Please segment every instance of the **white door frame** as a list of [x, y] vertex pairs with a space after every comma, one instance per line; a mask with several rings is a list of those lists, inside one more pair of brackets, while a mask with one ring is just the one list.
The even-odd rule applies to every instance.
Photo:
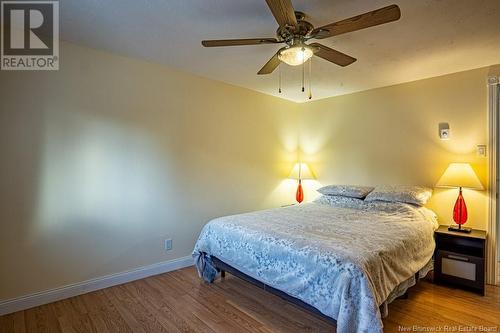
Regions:
[[488, 224], [487, 259], [486, 263], [487, 267], [486, 283], [491, 284], [499, 284], [497, 272], [499, 268], [497, 262], [497, 220], [496, 216], [497, 212], [497, 198], [498, 194], [497, 183], [497, 160], [499, 156], [497, 155], [499, 130], [498, 125], [499, 117], [498, 86], [500, 83], [499, 77], [495, 76], [488, 77], [488, 111], [489, 141], [489, 158], [488, 179], [489, 183], [488, 190], [489, 203]]

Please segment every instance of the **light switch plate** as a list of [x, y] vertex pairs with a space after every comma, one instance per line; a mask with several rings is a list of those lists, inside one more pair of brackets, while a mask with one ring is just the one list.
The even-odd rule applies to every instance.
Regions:
[[482, 157], [486, 157], [487, 155], [487, 149], [486, 145], [477, 145], [477, 156]]

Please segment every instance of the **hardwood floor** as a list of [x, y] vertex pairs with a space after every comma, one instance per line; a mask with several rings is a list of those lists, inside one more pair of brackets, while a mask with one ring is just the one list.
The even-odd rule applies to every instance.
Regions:
[[[258, 332], [262, 333], [279, 332], [335, 332], [334, 326], [315, 316], [301, 310], [283, 300], [230, 275], [214, 284], [207, 284], [200, 281], [194, 269], [191, 267], [68, 299], [0, 317], [0, 332], [162, 332]], [[500, 331], [500, 287], [488, 286], [484, 297], [460, 290], [434, 285], [426, 281], [422, 281], [410, 291], [409, 298], [397, 300], [389, 306], [389, 317], [384, 320], [385, 332], [415, 331], [414, 325], [418, 328], [434, 328], [434, 332], [445, 331], [445, 326], [457, 326], [454, 331], [452, 327], [448, 332], [459, 332], [459, 326], [496, 327], [496, 331]]]

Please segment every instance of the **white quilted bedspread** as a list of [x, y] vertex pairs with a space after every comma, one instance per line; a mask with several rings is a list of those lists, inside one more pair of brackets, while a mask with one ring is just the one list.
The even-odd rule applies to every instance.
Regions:
[[434, 248], [433, 231], [437, 224], [434, 214], [428, 209], [407, 204], [372, 202], [356, 206], [342, 207], [313, 203], [254, 212], [214, 219], [204, 227], [195, 246], [193, 254], [200, 272], [211, 264], [209, 257], [214, 256], [252, 277], [301, 300], [313, 306], [326, 315], [337, 319], [337, 332], [382, 332], [382, 323], [379, 308], [396, 286], [410, 278], [427, 264], [432, 256]]

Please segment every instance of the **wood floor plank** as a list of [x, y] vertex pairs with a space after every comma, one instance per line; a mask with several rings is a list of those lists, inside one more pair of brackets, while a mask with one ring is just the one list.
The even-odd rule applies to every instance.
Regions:
[[7, 333], [14, 332], [14, 315], [16, 314], [8, 314], [10, 315], [1, 316], [0, 319], [0, 333]]
[[[206, 323], [201, 320], [196, 316], [188, 309], [184, 310], [185, 306], [177, 301], [181, 296], [176, 297], [178, 298], [172, 298], [171, 294], [172, 288], [164, 288], [165, 284], [160, 283], [157, 279], [150, 278], [143, 280], [167, 303], [163, 305], [163, 309], [169, 312], [171, 311], [174, 312], [181, 322], [187, 324], [188, 327], [195, 332], [210, 333], [215, 333]], [[179, 324], [176, 326], [181, 327]], [[183, 296], [186, 293], [182, 293]]]
[[13, 332], [16, 333], [25, 333], [26, 331], [25, 320], [24, 313], [21, 311], [20, 311], [13, 314], [13, 320], [14, 328]]
[[129, 310], [127, 306], [123, 305], [119, 299], [118, 299], [112, 289], [117, 287], [113, 287], [111, 288], [107, 288], [102, 291], [106, 297], [118, 311], [125, 322], [132, 332], [144, 333], [147, 332], [143, 327], [139, 321]]
[[61, 329], [55, 313], [52, 307], [43, 308], [41, 307], [37, 307], [37, 314], [46, 329], [46, 332], [55, 333], [61, 333]]
[[167, 332], [176, 333], [182, 332], [177, 328], [176, 323], [168, 319], [173, 319], [171, 318], [164, 318], [168, 316], [168, 312], [164, 311], [160, 308], [156, 307], [155, 304], [150, 301], [148, 296], [150, 296], [142, 287], [141, 289], [141, 284], [137, 283], [138, 284], [127, 284], [123, 286], [135, 301], [139, 303], [144, 310], [148, 312], [149, 315], [154, 317], [158, 322], [159, 325], [164, 328]]
[[95, 297], [92, 297], [92, 295], [86, 294], [81, 296], [82, 301], [86, 308], [88, 312], [87, 312], [90, 320], [98, 332], [108, 333], [111, 332], [110, 327], [114, 327], [111, 321], [105, 320], [109, 317], [103, 315], [102, 310], [103, 308], [99, 306], [98, 300], [94, 300]]
[[[218, 279], [211, 285], [200, 280], [194, 268], [190, 267], [90, 293], [0, 317], [0, 333], [51, 332], [73, 333], [106, 332], [139, 332], [200, 333], [237, 332], [276, 333], [335, 332], [335, 326], [320, 318], [301, 309], [290, 303], [233, 276], [227, 275], [225, 279]], [[389, 316], [384, 319], [384, 332], [399, 332], [417, 327], [436, 331], [439, 326], [458, 326], [464, 328], [492, 327], [500, 332], [500, 287], [487, 286], [484, 297], [463, 290], [433, 284], [428, 281], [422, 281], [410, 290], [409, 299], [398, 299], [389, 305]]]
[[38, 332], [37, 325], [37, 321], [35, 312], [34, 308], [32, 308], [25, 311], [24, 310], [25, 316], [26, 330], [28, 333], [37, 332]]
[[151, 332], [168, 333], [168, 331], [158, 320], [153, 311], [146, 307], [137, 299], [128, 290], [126, 285], [121, 285], [110, 289], [115, 293], [121, 304], [126, 306], [128, 310], [137, 320], [142, 326], [146, 332]]
[[[225, 297], [214, 289], [213, 285], [204, 283], [198, 279], [200, 278], [192, 279], [193, 275], [179, 274], [172, 274], [174, 280], [178, 283], [178, 287], [188, 291], [188, 294], [201, 305], [211, 309], [219, 315], [223, 315], [225, 321], [229, 322], [235, 326], [241, 331], [260, 332], [261, 330], [262, 324], [250, 316], [241, 311], [227, 302]], [[202, 288], [192, 288], [189, 286], [195, 286], [198, 285]]]
[[[56, 302], [46, 305], [47, 307], [53, 311], [57, 318], [61, 331], [66, 332], [74, 332], [78, 333], [91, 332], [96, 332], [96, 328], [88, 315], [86, 308], [82, 305], [81, 296], [78, 296]], [[76, 298], [80, 298], [80, 300], [75, 300]]]

